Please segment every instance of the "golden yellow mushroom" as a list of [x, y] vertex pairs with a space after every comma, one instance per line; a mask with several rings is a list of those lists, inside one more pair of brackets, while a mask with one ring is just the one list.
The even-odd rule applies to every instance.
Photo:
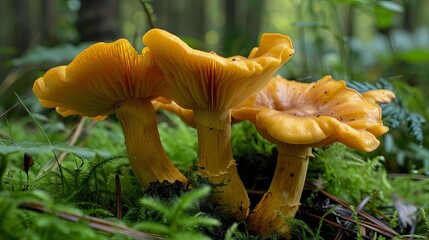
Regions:
[[345, 81], [335, 81], [330, 76], [326, 76], [317, 82], [309, 84], [286, 80], [278, 76], [272, 79], [264, 89], [250, 97], [231, 111], [233, 117], [242, 120], [249, 120], [254, 124], [261, 135], [277, 145], [278, 155], [276, 169], [269, 189], [260, 202], [250, 214], [248, 221], [250, 230], [266, 236], [275, 232], [289, 238], [290, 230], [288, 225], [281, 216], [294, 217], [300, 205], [300, 199], [305, 181], [309, 157], [312, 156], [312, 147], [320, 147], [336, 142], [340, 142], [352, 148], [364, 151], [372, 151], [380, 145], [376, 137], [382, 135], [389, 129], [381, 123], [381, 109], [375, 102], [381, 99], [386, 103], [394, 98], [394, 94], [387, 90], [380, 90], [362, 95], [346, 86]]
[[74, 114], [102, 119], [113, 113], [118, 117], [123, 131], [130, 164], [139, 182], [145, 187], [152, 182], [165, 180], [172, 182], [178, 180], [183, 182], [187, 179], [172, 163], [165, 153], [160, 141], [157, 125], [155, 111], [150, 100], [161, 95], [165, 95], [165, 83], [162, 72], [156, 67], [153, 56], [147, 48], [143, 49], [142, 54], [138, 54], [128, 41], [123, 39], [112, 43], [98, 43], [91, 46], [82, 52], [68, 65], [53, 68], [46, 72], [44, 76], [36, 80], [33, 86], [33, 91], [43, 106], [49, 108], [55, 108], [61, 115], [66, 116]]
[[250, 95], [264, 87], [278, 68], [290, 58], [294, 52], [291, 41], [288, 37], [278, 34], [263, 34], [259, 48], [253, 49], [248, 58], [238, 56], [225, 58], [212, 53], [196, 50], [191, 48], [177, 37], [165, 31], [158, 29], [152, 29], [143, 36], [143, 42], [155, 53], [157, 65], [163, 70], [168, 92], [173, 101], [183, 108], [193, 110], [199, 143], [199, 171], [201, 175], [207, 177], [214, 183], [224, 183], [225, 185], [219, 188], [214, 198], [235, 216], [242, 219], [246, 217], [248, 213], [249, 202], [246, 191], [238, 175], [235, 161], [232, 155], [230, 135], [230, 124], [231, 120], [230, 109], [237, 105]]
[[362, 94], [366, 99], [371, 100], [375, 102], [382, 103], [389, 103], [392, 99], [396, 98], [395, 97], [394, 93], [389, 90], [381, 89], [377, 90], [372, 90], [362, 93]]

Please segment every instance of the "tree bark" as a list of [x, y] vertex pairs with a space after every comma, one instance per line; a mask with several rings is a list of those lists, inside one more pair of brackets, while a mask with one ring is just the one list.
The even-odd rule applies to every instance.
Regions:
[[15, 26], [14, 37], [15, 40], [14, 45], [17, 49], [16, 54], [18, 56], [22, 54], [26, 50], [30, 44], [31, 35], [30, 26], [30, 21], [29, 0], [13, 0], [13, 6], [15, 14], [14, 22]]
[[41, 28], [41, 37], [42, 41], [48, 43], [48, 44], [56, 41], [57, 39], [55, 35], [54, 37], [53, 30], [54, 28], [56, 23], [55, 19], [56, 17], [55, 13], [57, 8], [56, 9], [56, 5], [55, 0], [42, 0], [40, 6], [40, 12], [42, 13], [40, 26]]
[[256, 44], [260, 34], [262, 19], [262, 14], [264, 11], [266, 5], [266, 1], [262, 0], [258, 1], [228, 0], [224, 0], [225, 26], [225, 30], [223, 40], [223, 50], [226, 55], [237, 55], [235, 54], [246, 55]]

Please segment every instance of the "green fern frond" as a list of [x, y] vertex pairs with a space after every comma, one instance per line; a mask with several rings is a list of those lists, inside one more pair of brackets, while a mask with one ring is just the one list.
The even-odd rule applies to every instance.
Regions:
[[197, 232], [194, 232], [188, 231], [186, 232], [178, 232], [173, 234], [168, 237], [168, 240], [181, 240], [185, 239], [200, 240], [210, 240], [211, 238], [201, 233]]
[[225, 240], [233, 240], [233, 236], [238, 230], [238, 223], [235, 223], [231, 225], [228, 229], [225, 235]]
[[320, 239], [307, 224], [303, 221], [302, 220], [289, 217], [283, 217], [284, 221], [290, 226], [291, 230], [291, 235], [294, 236], [304, 239], [313, 240], [318, 240]]
[[81, 211], [73, 207], [57, 204], [47, 193], [40, 191], [29, 191], [16, 193], [4, 192], [0, 192], [0, 239], [69, 239], [73, 240], [84, 239], [94, 240], [98, 239], [102, 240], [107, 239], [107, 235], [96, 231], [92, 229], [84, 222], [73, 223], [60, 219], [53, 215], [30, 212], [17, 208], [21, 202], [31, 201], [43, 203], [50, 212], [63, 211], [75, 214], [82, 215]]
[[426, 214], [426, 211], [422, 208], [420, 208], [419, 212], [424, 222], [425, 226], [427, 232], [429, 232], [429, 218]]
[[161, 141], [166, 152], [175, 165], [181, 172], [186, 173], [190, 170], [189, 169], [195, 168], [198, 156], [198, 145], [196, 129], [186, 125], [178, 116], [168, 112], [162, 110], [162, 114], [167, 117], [168, 122], [162, 122], [158, 124], [159, 133], [160, 135]]
[[329, 215], [335, 211], [335, 208], [332, 208], [329, 210], [325, 213], [324, 213], [320, 219], [318, 227], [316, 231], [316, 234], [314, 235], [319, 236], [320, 236], [321, 231], [324, 219]]
[[325, 190], [335, 195], [355, 204], [368, 195], [376, 195], [376, 199], [383, 199], [383, 196], [392, 191], [392, 187], [387, 179], [386, 171], [383, 166], [384, 157], [376, 157], [367, 160], [355, 152], [344, 145], [339, 143], [323, 149], [316, 149], [315, 158], [309, 166], [308, 177], [311, 179], [323, 179]]
[[149, 232], [154, 233], [165, 236], [167, 236], [172, 233], [171, 232], [170, 227], [164, 224], [164, 223], [152, 221], [145, 221], [134, 225], [134, 228]]
[[398, 216], [399, 218], [398, 212], [399, 211], [395, 210], [390, 220], [389, 221], [389, 225], [391, 228], [395, 228], [397, 227], [399, 222], [398, 221]]
[[[144, 198], [140, 200], [141, 204], [150, 210], [154, 210], [161, 215], [161, 219], [146, 220], [146, 221], [139, 223], [135, 225], [136, 228], [167, 236], [168, 236], [168, 239], [176, 239], [181, 234], [197, 237], [197, 239], [210, 239], [208, 238], [197, 230], [221, 225], [220, 221], [205, 214], [200, 212], [193, 214], [190, 212], [194, 212], [202, 199], [210, 195], [211, 189], [208, 185], [200, 188], [184, 193], [171, 204], [165, 203], [153, 198]], [[149, 217], [151, 214], [147, 214]]]
[[208, 215], [200, 212], [192, 216], [186, 217], [182, 217], [183, 224], [183, 228], [190, 229], [194, 228], [196, 226], [201, 227], [205, 227], [209, 228], [217, 226], [221, 225], [220, 224], [219, 220], [215, 219]]
[[240, 159], [244, 157], [249, 157], [258, 154], [271, 155], [272, 150], [275, 146], [274, 144], [265, 139], [257, 132], [255, 126], [248, 121], [242, 121], [244, 122], [237, 123], [232, 126], [231, 136], [232, 142], [233, 154], [236, 159]]
[[143, 198], [141, 199], [140, 200], [140, 204], [141, 204], [156, 211], [165, 216], [168, 216], [167, 219], [170, 217], [170, 207], [156, 199], [148, 198]]
[[184, 194], [179, 198], [178, 198], [172, 207], [171, 212], [173, 212], [178, 215], [184, 214], [183, 213], [187, 210], [191, 210], [195, 209], [198, 205], [200, 200], [209, 195], [212, 189], [208, 186], [204, 186], [202, 187], [186, 193]]
[[[361, 228], [360, 219], [359, 221], [358, 215], [356, 209], [353, 205], [350, 205], [349, 208], [352, 211], [353, 215], [353, 219], [355, 220], [356, 228], [359, 229]], [[363, 239], [362, 235], [360, 231], [356, 231], [357, 236], [355, 237], [359, 240], [363, 240]]]
[[416, 137], [415, 138], [418, 142], [421, 145], [424, 139], [424, 134], [422, 128], [426, 123], [426, 122], [423, 117], [418, 114], [414, 113], [410, 113], [407, 117], [406, 120], [409, 134], [412, 136]]

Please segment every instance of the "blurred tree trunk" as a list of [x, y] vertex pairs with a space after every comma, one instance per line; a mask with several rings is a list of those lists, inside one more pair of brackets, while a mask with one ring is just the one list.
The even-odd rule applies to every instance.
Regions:
[[53, 20], [56, 19], [56, 5], [55, 0], [42, 0], [40, 6], [40, 12], [42, 13], [40, 26], [41, 30], [41, 37], [42, 41], [47, 43], [49, 45], [52, 43], [56, 43], [56, 38], [53, 33], [53, 31], [56, 21]]
[[29, 0], [14, 0], [13, 3], [13, 10], [15, 14], [14, 17], [14, 34], [13, 38], [14, 40], [14, 45], [16, 48], [16, 55], [20, 55], [29, 47], [30, 43], [31, 36], [29, 2]]
[[[156, 26], [179, 36], [184, 36], [193, 38], [197, 40], [203, 40], [207, 31], [206, 20], [206, 1], [184, 0], [179, 1], [175, 0], [157, 0], [153, 2], [154, 11], [156, 14]], [[193, 44], [194, 47], [204, 47], [194, 41]]]
[[348, 9], [348, 14], [346, 17], [346, 26], [345, 33], [347, 38], [349, 38], [354, 37], [355, 25], [356, 21], [355, 16], [355, 8], [353, 4], [349, 4]]
[[246, 27], [247, 31], [251, 37], [251, 39], [257, 40], [261, 32], [262, 20], [262, 14], [265, 12], [266, 0], [249, 0], [247, 4], [247, 6]]
[[113, 40], [118, 38], [120, 30], [118, 22], [119, 16], [119, 0], [81, 0], [81, 7], [79, 11], [79, 16], [77, 24], [77, 29], [81, 36], [81, 41], [98, 41]]
[[355, 36], [355, 26], [356, 20], [355, 13], [355, 9], [353, 4], [349, 4], [348, 9], [348, 16], [347, 16], [345, 33], [347, 46], [348, 46], [345, 51], [346, 59], [346, 70], [347, 76], [353, 76], [354, 74], [354, 62], [353, 55], [354, 55], [353, 51], [350, 46], [350, 40], [354, 38]]
[[266, 2], [265, 0], [225, 0], [224, 3], [225, 21], [224, 44], [224, 52], [229, 55], [232, 54], [247, 54], [253, 47], [257, 45], [257, 40], [260, 34], [262, 19], [262, 14], [265, 10]]
[[185, 24], [183, 25], [185, 28], [184, 31], [189, 31], [189, 27], [185, 26], [193, 26], [194, 30], [194, 33], [190, 36], [193, 36], [199, 39], [204, 39], [207, 30], [205, 25], [206, 21], [205, 16], [205, 1], [189, 1], [186, 6], [185, 9], [190, 9], [189, 13], [193, 13], [194, 17], [192, 18], [188, 17], [187, 13], [183, 15], [185, 19]]
[[[262, 14], [265, 10], [266, 0], [225, 0], [220, 3], [219, 9], [210, 9], [217, 4], [209, 4], [208, 1], [183, 0], [179, 1], [175, 0], [157, 0], [153, 2], [154, 11], [156, 14], [156, 26], [167, 30], [177, 35], [181, 36], [192, 37], [187, 40], [200, 40], [200, 42], [192, 42], [193, 47], [204, 48], [205, 38], [207, 31], [213, 31], [217, 32], [218, 29], [225, 29], [220, 31], [221, 43], [220, 49], [224, 55], [239, 54], [247, 55], [252, 48], [257, 44], [257, 40], [260, 34], [262, 19]], [[224, 21], [214, 22], [213, 19], [209, 19], [209, 15], [216, 16], [210, 11], [220, 11], [218, 18], [222, 16]]]
[[[417, 26], [417, 21], [422, 18], [422, 13], [422, 9], [424, 9], [424, 4], [426, 4], [422, 1], [404, 1], [404, 6], [403, 4], [404, 9], [403, 20], [403, 29], [411, 32], [415, 30]], [[423, 13], [423, 14], [427, 14], [425, 13]]]

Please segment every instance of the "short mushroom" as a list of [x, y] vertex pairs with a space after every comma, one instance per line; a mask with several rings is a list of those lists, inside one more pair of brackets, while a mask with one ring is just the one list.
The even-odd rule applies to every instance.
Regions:
[[[330, 76], [326, 76], [317, 82], [309, 84], [286, 80], [279, 76], [272, 79], [264, 89], [250, 97], [238, 106], [232, 110], [232, 117], [242, 120], [249, 120], [255, 125], [257, 130], [263, 137], [277, 145], [278, 155], [276, 169], [270, 187], [259, 203], [250, 214], [248, 221], [250, 230], [266, 236], [275, 232], [289, 238], [290, 230], [288, 225], [282, 217], [294, 217], [300, 205], [300, 200], [305, 181], [309, 158], [312, 154], [312, 147], [321, 147], [336, 142], [340, 142], [354, 149], [365, 151], [372, 151], [380, 145], [376, 137], [382, 135], [389, 129], [381, 123], [381, 108], [374, 102], [383, 98], [386, 103], [395, 97], [389, 90], [383, 90], [369, 94], [365, 97], [354, 90], [347, 87], [344, 81], [335, 81]], [[388, 97], [380, 97], [381, 93]]]
[[224, 183], [224, 185], [218, 188], [219, 192], [213, 197], [235, 216], [241, 219], [248, 215], [249, 202], [246, 191], [238, 175], [235, 161], [232, 154], [230, 135], [231, 120], [230, 109], [237, 105], [250, 95], [264, 87], [279, 67], [291, 57], [294, 51], [289, 37], [278, 34], [263, 34], [259, 48], [253, 49], [248, 58], [238, 56], [226, 58], [214, 54], [193, 49], [177, 37], [165, 31], [158, 29], [152, 29], [143, 36], [143, 42], [155, 53], [157, 65], [163, 70], [168, 92], [172, 100], [181, 107], [187, 109], [192, 109], [194, 113], [199, 143], [199, 171], [202, 176], [206, 177], [213, 183]]
[[126, 147], [130, 164], [139, 182], [145, 187], [152, 182], [166, 180], [170, 182], [179, 181], [185, 182], [186, 178], [173, 164], [168, 158], [161, 144], [158, 131], [155, 111], [150, 100], [159, 96], [164, 96], [165, 83], [162, 72], [155, 66], [153, 56], [147, 48], [143, 49], [142, 54], [138, 54], [127, 40], [122, 39], [112, 43], [98, 43], [91, 46], [79, 54], [69, 65], [56, 67], [47, 71], [44, 76], [36, 80], [33, 86], [33, 91], [43, 106], [49, 108], [55, 108], [61, 115], [66, 116], [74, 114], [102, 119], [115, 112], [122, 127], [125, 139]]

